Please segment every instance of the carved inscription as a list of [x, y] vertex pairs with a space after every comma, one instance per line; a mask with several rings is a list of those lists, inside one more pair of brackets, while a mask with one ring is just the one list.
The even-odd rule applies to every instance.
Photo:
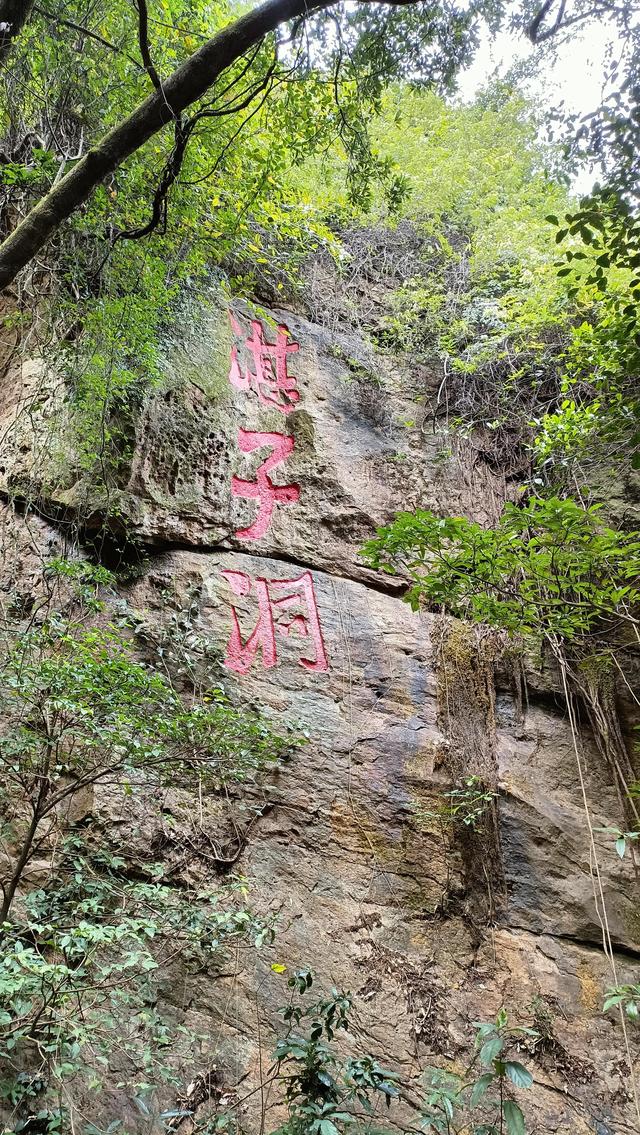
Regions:
[[[257, 619], [253, 630], [243, 642], [238, 612], [235, 606], [231, 607], [232, 628], [225, 659], [226, 666], [240, 674], [246, 674], [255, 661], [267, 670], [277, 665], [277, 637], [300, 638], [301, 644], [300, 665], [310, 671], [325, 671], [329, 668], [323, 639], [312, 574], [307, 570], [295, 579], [277, 580], [251, 576], [241, 571], [223, 570], [223, 574], [235, 596], [253, 600], [257, 609]], [[278, 325], [274, 342], [269, 342], [261, 322], [253, 318], [247, 336], [235, 314], [229, 312], [233, 334], [240, 342], [232, 346], [229, 380], [234, 388], [256, 396], [261, 405], [286, 415], [301, 401], [296, 379], [288, 370], [288, 356], [299, 352], [299, 344], [293, 341], [285, 324]], [[290, 434], [273, 431], [252, 431], [239, 428], [237, 440], [240, 451], [248, 455], [264, 449], [270, 450], [257, 469], [253, 480], [233, 475], [231, 485], [232, 495], [257, 502], [257, 515], [251, 524], [235, 532], [237, 540], [261, 540], [269, 530], [275, 507], [295, 504], [300, 498], [300, 486], [294, 483], [275, 484], [271, 475], [278, 466], [282, 466], [294, 450], [295, 440]]]

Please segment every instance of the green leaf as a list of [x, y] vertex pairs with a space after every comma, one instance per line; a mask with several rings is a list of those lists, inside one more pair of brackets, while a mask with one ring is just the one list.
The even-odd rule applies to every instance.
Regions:
[[477, 1031], [478, 1037], [483, 1038], [495, 1032], [495, 1026], [493, 1022], [483, 1022], [475, 1021], [472, 1022], [473, 1026]]
[[504, 1047], [504, 1042], [501, 1037], [497, 1036], [487, 1041], [480, 1050], [480, 1060], [482, 1064], [487, 1065], [491, 1064], [496, 1057], [501, 1053]]
[[624, 836], [620, 836], [615, 842], [615, 848], [618, 855], [621, 859], [624, 858], [626, 850], [626, 840]]
[[482, 1075], [478, 1078], [473, 1086], [470, 1096], [470, 1106], [475, 1107], [491, 1085], [495, 1078], [493, 1073], [489, 1072]]
[[516, 1061], [507, 1061], [505, 1065], [506, 1074], [509, 1078], [517, 1087], [524, 1088], [530, 1088], [533, 1082], [533, 1078], [530, 1072], [520, 1063]]
[[320, 1135], [339, 1135], [338, 1129], [336, 1127], [330, 1120], [324, 1119], [321, 1120], [319, 1125]]
[[603, 1005], [603, 1012], [607, 1012], [608, 1010], [621, 1004], [625, 998], [625, 994], [621, 993], [618, 993], [606, 999]]
[[514, 1101], [506, 1100], [503, 1104], [502, 1110], [505, 1123], [509, 1135], [526, 1135], [526, 1128], [523, 1114], [520, 1108]]
[[384, 1080], [377, 1083], [377, 1088], [389, 1097], [399, 1097], [399, 1090], [397, 1086], [388, 1081]]

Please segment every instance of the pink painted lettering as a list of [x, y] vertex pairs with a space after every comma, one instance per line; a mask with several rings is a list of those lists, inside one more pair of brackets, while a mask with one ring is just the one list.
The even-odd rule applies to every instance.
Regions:
[[[287, 611], [297, 606], [302, 607], [304, 613], [294, 613], [288, 622], [283, 619], [276, 622], [276, 630], [286, 638], [294, 632], [304, 638], [308, 638], [314, 647], [314, 658], [301, 658], [298, 664], [311, 671], [325, 671], [329, 668], [322, 634], [311, 572], [307, 571], [296, 579], [272, 581], [271, 586], [277, 593], [286, 592], [279, 597], [272, 599], [272, 605], [278, 613]], [[285, 594], [290, 587], [296, 589], [291, 593]]]
[[[238, 348], [235, 344], [231, 351], [230, 383], [237, 389], [246, 391], [254, 388], [261, 404], [285, 414], [289, 413], [300, 399], [296, 378], [288, 373], [287, 358], [299, 350], [299, 344], [290, 340], [290, 332], [285, 324], [278, 324], [275, 343], [266, 342], [262, 324], [256, 319], [251, 321], [251, 334], [242, 344], [252, 357], [253, 371], [248, 363], [243, 368], [240, 363]], [[233, 332], [238, 339], [242, 337], [243, 329], [231, 310], [229, 316]]]
[[249, 431], [240, 428], [238, 432], [238, 443], [241, 450], [246, 453], [268, 446], [272, 448], [272, 453], [256, 470], [256, 478], [253, 482], [233, 475], [231, 487], [233, 495], [259, 501], [259, 510], [255, 520], [249, 527], [235, 531], [235, 535], [240, 539], [256, 540], [262, 538], [268, 530], [271, 520], [275, 503], [290, 504], [299, 501], [300, 491], [299, 485], [291, 484], [279, 486], [274, 484], [269, 475], [272, 470], [289, 456], [294, 447], [294, 440], [291, 436], [273, 432]]
[[253, 582], [258, 606], [258, 620], [247, 640], [243, 642], [237, 611], [232, 605], [232, 628], [224, 664], [241, 675], [247, 673], [259, 652], [262, 668], [269, 669], [277, 664], [276, 634], [288, 639], [293, 634], [308, 640], [313, 647], [313, 657], [301, 657], [298, 664], [310, 671], [325, 671], [329, 669], [319, 618], [312, 576], [308, 570], [296, 579], [284, 580], [252, 579], [247, 573], [223, 569], [221, 574], [226, 578], [234, 594], [240, 597], [249, 596]]
[[[250, 669], [257, 652], [261, 651], [263, 668], [268, 669], [276, 665], [277, 661], [275, 638], [275, 629], [268, 589], [268, 580], [258, 578], [255, 582], [259, 616], [255, 628], [247, 640], [243, 643], [236, 608], [232, 607], [232, 629], [224, 662], [226, 666], [240, 674], [244, 674]], [[242, 597], [250, 592], [252, 581], [246, 573], [229, 570], [224, 570], [220, 573], [226, 578], [234, 594]]]

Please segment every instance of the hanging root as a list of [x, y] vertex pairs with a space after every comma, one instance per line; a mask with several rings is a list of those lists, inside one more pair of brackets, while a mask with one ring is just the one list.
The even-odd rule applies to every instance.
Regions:
[[623, 734], [616, 702], [615, 683], [610, 656], [591, 656], [572, 663], [568, 661], [562, 651], [569, 689], [577, 694], [586, 711], [597, 748], [609, 769], [618, 796], [623, 824], [627, 830], [640, 830], [640, 814], [629, 789], [636, 776]]

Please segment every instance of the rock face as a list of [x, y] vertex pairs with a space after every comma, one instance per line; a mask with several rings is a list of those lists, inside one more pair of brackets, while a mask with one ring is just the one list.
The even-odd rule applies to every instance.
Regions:
[[[235, 310], [234, 321], [241, 334], [234, 336], [218, 310], [205, 325], [200, 343], [189, 343], [170, 359], [174, 387], [150, 402], [141, 423], [127, 492], [131, 497], [135, 526], [146, 541], [173, 541], [194, 547], [249, 546], [249, 541], [233, 536], [255, 518], [255, 503], [230, 493], [232, 476], [252, 477], [265, 452], [240, 452], [237, 430], [287, 433], [295, 443], [291, 453], [273, 476], [275, 481], [293, 483], [301, 489], [297, 503], [276, 507], [267, 532], [254, 547], [259, 555], [274, 555], [348, 578], [371, 579], [357, 552], [375, 526], [388, 520], [400, 509], [439, 506], [483, 520], [494, 516], [504, 496], [503, 479], [477, 460], [464, 470], [449, 449], [449, 441], [434, 431], [420, 402], [429, 394], [429, 377], [408, 373], [406, 361], [398, 370], [387, 361], [374, 372], [358, 361], [368, 353], [355, 335], [331, 333], [290, 312], [277, 311], [261, 324], [266, 343], [277, 343], [277, 325], [288, 326], [289, 342], [300, 348], [286, 357], [288, 370], [295, 376], [299, 400], [288, 404], [282, 394], [269, 401], [268, 384], [252, 380], [249, 389], [234, 388], [228, 380], [231, 350], [236, 348], [242, 383], [246, 386], [246, 367], [256, 376], [255, 352], [245, 345], [253, 333], [247, 307]], [[266, 355], [261, 365], [268, 370], [270, 356]], [[185, 369], [192, 382], [185, 385]]]
[[[140, 421], [130, 475], [120, 494], [130, 528], [146, 548], [146, 570], [121, 592], [150, 637], [170, 630], [170, 611], [189, 611], [193, 633], [208, 646], [205, 678], [307, 733], [309, 740], [270, 786], [233, 869], [248, 876], [256, 909], [277, 916], [276, 950], [213, 983], [179, 971], [167, 981], [166, 999], [177, 1019], [216, 1033], [216, 1059], [230, 1088], [243, 1077], [242, 1121], [253, 1130], [258, 1109], [250, 1095], [273, 1043], [277, 1007], [286, 1000], [285, 979], [270, 968], [275, 957], [290, 969], [309, 965], [321, 986], [338, 985], [357, 994], [357, 1034], [348, 1041], [417, 1082], [426, 1067], [452, 1060], [465, 1068], [476, 1020], [490, 1020], [503, 1005], [516, 1023], [537, 1024], [542, 1036], [522, 1056], [536, 1076], [532, 1091], [515, 1091], [535, 1131], [611, 1134], [635, 1130], [619, 1020], [600, 1012], [606, 985], [633, 979], [640, 935], [633, 865], [616, 857], [609, 835], [594, 835], [615, 958], [603, 954], [589, 829], [620, 823], [615, 789], [586, 731], [577, 751], [551, 674], [530, 683], [524, 705], [507, 676], [494, 692], [492, 659], [475, 631], [437, 616], [417, 615], [402, 601], [399, 583], [369, 571], [357, 555], [362, 542], [399, 510], [425, 506], [490, 522], [511, 490], [472, 447], [452, 450], [448, 435], [435, 432], [424, 407], [435, 380], [389, 363], [374, 373], [366, 369], [364, 346], [353, 333], [329, 331], [287, 311], [264, 312], [253, 336], [275, 352], [278, 326], [289, 327], [287, 370], [298, 382], [287, 392], [260, 385], [248, 306], [234, 308], [235, 335], [224, 312], [213, 311], [203, 332], [175, 349], [166, 386], [150, 400]], [[495, 792], [491, 824], [461, 840], [433, 818], [443, 794], [463, 774], [481, 774]], [[268, 1131], [279, 1117], [276, 1098], [266, 1100]], [[411, 1114], [397, 1122], [406, 1130], [420, 1126]], [[256, 522], [266, 530], [257, 538], [246, 534]], [[176, 806], [176, 824], [190, 823]], [[294, 440], [284, 457], [282, 436]], [[4, 477], [12, 484], [11, 453]]]

